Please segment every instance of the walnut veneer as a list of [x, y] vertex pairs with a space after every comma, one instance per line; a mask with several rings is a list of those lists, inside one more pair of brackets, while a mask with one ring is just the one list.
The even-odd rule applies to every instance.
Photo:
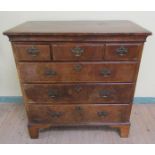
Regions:
[[132, 104], [136, 82], [144, 43], [147, 37], [151, 32], [129, 21], [72, 21], [49, 21], [39, 22], [35, 22], [27, 22], [5, 32], [3, 33], [8, 36], [11, 42], [16, 63], [28, 118], [28, 127], [31, 138], [37, 138], [39, 134], [39, 129], [53, 126], [57, 126], [98, 125], [105, 125], [110, 127], [119, 128], [121, 137], [127, 137], [129, 132], [130, 122], [130, 116]]

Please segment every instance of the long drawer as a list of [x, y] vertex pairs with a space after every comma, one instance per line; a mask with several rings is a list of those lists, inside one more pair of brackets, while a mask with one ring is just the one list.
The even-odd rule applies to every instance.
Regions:
[[123, 62], [125, 63], [117, 62], [83, 62], [77, 63], [73, 62], [67, 63], [47, 63], [43, 62], [45, 63], [19, 63], [19, 68], [21, 79], [23, 82], [30, 83], [49, 83], [49, 82], [53, 83], [58, 82], [133, 82], [135, 79], [137, 74], [137, 70], [138, 64], [135, 62]]
[[135, 85], [127, 83], [121, 84], [95, 83], [96, 84], [89, 83], [87, 84], [77, 83], [75, 84], [24, 84], [23, 86], [27, 100], [28, 103], [41, 103], [45, 104], [50, 103], [48, 104], [68, 103], [117, 103], [130, 103], [132, 102], [134, 86]]
[[56, 124], [64, 124], [91, 123], [104, 123], [123, 122], [121, 123], [129, 121], [130, 112], [131, 108], [131, 105], [126, 104], [122, 105], [99, 105], [93, 104], [95, 105], [90, 104], [78, 105], [80, 104], [74, 105], [63, 105], [59, 104], [61, 105], [38, 106], [34, 105], [29, 105], [28, 108], [28, 115], [30, 122], [37, 123], [52, 123], [53, 125]]

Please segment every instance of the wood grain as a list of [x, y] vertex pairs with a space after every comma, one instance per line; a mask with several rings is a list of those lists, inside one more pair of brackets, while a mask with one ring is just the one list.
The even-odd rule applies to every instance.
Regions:
[[[54, 62], [56, 63], [19, 63], [19, 69], [21, 78], [23, 82], [28, 83], [41, 83], [68, 82], [134, 82], [137, 70], [138, 64], [135, 62], [123, 62], [125, 63], [117, 62], [88, 62], [75, 62], [71, 63], [66, 62], [62, 63]], [[55, 72], [55, 74], [53, 75], [47, 75], [46, 72]], [[105, 74], [107, 73], [108, 75]]]
[[[124, 44], [122, 43], [114, 43], [116, 44], [112, 43], [114, 44], [110, 43], [112, 44], [106, 44], [106, 48], [105, 53], [104, 60], [117, 61], [121, 60], [120, 61], [124, 60], [129, 61], [136, 61], [140, 59], [141, 51], [141, 46], [143, 46], [143, 44], [133, 44], [133, 43], [131, 44], [127, 43], [129, 44], [125, 43]], [[123, 48], [125, 51], [125, 53], [121, 52], [121, 51], [119, 53], [119, 49], [120, 50], [122, 49], [123, 52]]]
[[[119, 129], [121, 138], [129, 136], [130, 121], [129, 121], [135, 87], [142, 53], [143, 45], [148, 35], [151, 35], [151, 32], [129, 21], [80, 21], [66, 22], [62, 21], [56, 22], [37, 22], [27, 22], [3, 33], [8, 36], [12, 44], [14, 56], [18, 71], [26, 110], [28, 117], [28, 129], [31, 138], [38, 138], [40, 129], [47, 128], [51, 126], [61, 125], [83, 125], [106, 126]], [[53, 99], [50, 101], [49, 97]]]
[[[82, 43], [58, 43], [56, 44], [52, 44], [52, 46], [53, 60], [58, 61], [88, 61], [103, 60], [104, 52], [104, 44], [100, 44]], [[77, 48], [81, 50], [81, 53], [77, 54], [78, 50], [76, 53]]]
[[[49, 61], [51, 60], [50, 47], [49, 45], [39, 45], [31, 43], [27, 44], [13, 44], [14, 48], [15, 54], [17, 61]], [[32, 49], [32, 53], [31, 51]]]
[[81, 35], [85, 34], [90, 35], [117, 35], [115, 34], [122, 35], [132, 35], [130, 34], [139, 35], [149, 35], [152, 33], [151, 32], [136, 24], [130, 21], [125, 20], [109, 21], [111, 20], [107, 21], [33, 21], [24, 23], [13, 28], [5, 32], [4, 33], [4, 34], [9, 35], [54, 35], [67, 35], [71, 36], [76, 35]]
[[28, 108], [28, 115], [30, 123], [37, 123], [46, 124], [51, 123], [52, 126], [61, 125], [77, 125], [83, 124], [85, 125], [90, 124], [94, 124], [101, 123], [99, 124], [110, 123], [124, 123], [129, 122], [130, 112], [130, 108], [131, 106], [126, 104], [122, 105], [108, 105], [94, 104], [90, 105], [86, 104], [80, 105], [81, 104], [71, 105], [64, 105], [58, 104], [60, 105], [29, 105]]
[[61, 103], [66, 104], [64, 103], [70, 104], [83, 103], [81, 104], [90, 103], [92, 104], [97, 103], [109, 103], [107, 104], [114, 103], [131, 103], [133, 98], [133, 96], [134, 84], [128, 83], [94, 83], [96, 84], [88, 83], [84, 83], [86, 84], [80, 83], [69, 83], [67, 84], [24, 84], [23, 87], [24, 90], [26, 95], [27, 100], [26, 98], [27, 103], [38, 104], [63, 104]]

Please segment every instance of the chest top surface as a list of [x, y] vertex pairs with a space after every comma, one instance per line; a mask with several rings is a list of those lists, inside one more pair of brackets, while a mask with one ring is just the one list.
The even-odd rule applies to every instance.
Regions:
[[15, 27], [4, 32], [5, 35], [52, 35], [64, 35], [68, 34], [73, 35], [86, 35], [84, 34], [91, 35], [117, 35], [121, 34], [128, 35], [149, 35], [152, 33], [151, 32], [136, 24], [130, 21], [123, 20], [109, 21], [111, 20], [107, 21], [34, 21], [26, 22]]

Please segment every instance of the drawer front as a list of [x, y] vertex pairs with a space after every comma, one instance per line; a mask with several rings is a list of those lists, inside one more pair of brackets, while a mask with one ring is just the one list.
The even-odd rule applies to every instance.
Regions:
[[80, 105], [76, 104], [78, 105], [65, 105], [41, 106], [29, 105], [28, 108], [28, 116], [30, 121], [34, 123], [44, 123], [63, 124], [69, 124], [88, 123], [99, 123], [122, 122], [127, 122], [129, 119], [131, 105], [96, 105], [88, 104]]
[[53, 104], [64, 103], [112, 103], [131, 103], [133, 97], [134, 85], [132, 84], [104, 84], [100, 83], [92, 84], [80, 84], [76, 83], [78, 84], [24, 84], [24, 88], [28, 103], [49, 103]]
[[60, 61], [66, 61], [64, 60], [70, 61], [75, 60], [73, 61], [78, 61], [82, 60], [84, 61], [99, 60], [103, 60], [104, 48], [104, 44], [98, 44], [80, 43], [61, 43], [57, 44], [53, 44], [52, 46], [53, 56], [53, 60]]
[[52, 82], [131, 82], [135, 80], [137, 68], [138, 67], [137, 63], [132, 62], [130, 63], [95, 63], [97, 62], [87, 63], [82, 62], [80, 63], [19, 63], [19, 65], [20, 75], [23, 82], [33, 83]]
[[50, 46], [48, 45], [36, 45], [30, 44], [32, 45], [28, 44], [14, 44], [13, 47], [15, 54], [16, 59], [20, 61], [47, 61], [51, 60], [50, 50]]
[[134, 61], [139, 60], [139, 59], [141, 55], [142, 47], [144, 45], [140, 44], [106, 44], [105, 56], [105, 60], [132, 60]]

